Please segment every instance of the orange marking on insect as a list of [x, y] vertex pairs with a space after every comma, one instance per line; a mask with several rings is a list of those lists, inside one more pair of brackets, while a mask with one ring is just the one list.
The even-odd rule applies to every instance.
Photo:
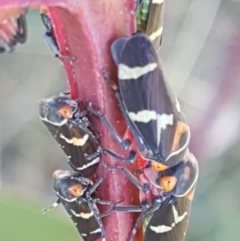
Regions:
[[169, 168], [169, 167], [160, 163], [153, 161], [151, 163], [152, 168], [157, 171], [163, 171]]
[[72, 113], [72, 108], [70, 106], [66, 105], [67, 106], [63, 106], [59, 111], [60, 115], [65, 118], [68, 119], [72, 118], [73, 112]]
[[42, 6], [40, 8], [40, 13], [43, 14], [48, 14], [48, 9], [46, 7]]
[[162, 178], [161, 177], [160, 183], [161, 187], [166, 191], [168, 192], [173, 190], [177, 183], [178, 179], [174, 176], [166, 176]]
[[179, 142], [181, 137], [183, 133], [187, 132], [189, 129], [189, 128], [185, 123], [178, 121], [176, 131], [174, 137], [173, 145], [172, 148], [172, 152], [174, 152], [178, 150], [179, 148]]
[[68, 189], [71, 194], [75, 197], [80, 197], [82, 195], [83, 189], [82, 185], [78, 184], [72, 186]]

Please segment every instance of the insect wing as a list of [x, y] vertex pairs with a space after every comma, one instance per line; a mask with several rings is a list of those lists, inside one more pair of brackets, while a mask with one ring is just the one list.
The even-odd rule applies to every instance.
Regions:
[[93, 241], [97, 239], [101, 236], [101, 230], [97, 221], [94, 215], [94, 212], [92, 211], [87, 203], [83, 201], [76, 201], [71, 203], [67, 202], [64, 202], [63, 204], [66, 210], [72, 219], [81, 236], [84, 241]]
[[86, 177], [89, 177], [95, 173], [97, 169], [100, 160], [99, 156], [95, 156], [94, 158], [90, 160], [85, 157], [93, 154], [97, 152], [97, 146], [98, 144], [96, 140], [94, 140], [90, 134], [90, 131], [88, 134], [88, 129], [83, 129], [77, 125], [74, 121], [69, 121], [65, 124], [61, 126], [55, 126], [48, 122], [43, 121], [53, 136], [59, 144], [67, 156], [69, 163], [75, 171], [77, 171]]
[[[98, 213], [98, 209], [92, 201], [92, 199], [89, 200], [90, 203], [86, 200], [85, 195], [87, 190], [91, 184], [89, 179], [79, 176], [79, 173], [71, 171], [63, 171], [59, 170], [54, 172], [53, 177], [54, 175], [54, 189], [61, 202], [72, 219], [74, 223], [80, 234], [85, 241], [93, 241], [101, 236], [101, 230], [97, 221], [96, 217], [96, 213]], [[94, 192], [91, 197], [95, 195]], [[89, 204], [93, 207], [91, 209]]]
[[[151, 158], [161, 162], [167, 161], [165, 162], [170, 166], [175, 165], [182, 158], [173, 158], [173, 160], [168, 160], [168, 158], [173, 156], [172, 153], [175, 148], [178, 155], [182, 147], [186, 150], [189, 139], [187, 131], [178, 123], [183, 123], [184, 128], [186, 126], [184, 123], [185, 121], [181, 114], [176, 107], [177, 103], [166, 86], [161, 68], [156, 51], [148, 37], [142, 34], [137, 34], [129, 39], [129, 41], [125, 44], [120, 56], [119, 73], [119, 83], [121, 95], [127, 112], [129, 117], [134, 124], [138, 133], [142, 138], [147, 146], [152, 152]], [[181, 153], [183, 158], [185, 152]], [[185, 132], [182, 131], [183, 128]], [[181, 131], [184, 133], [179, 133]]]
[[111, 50], [112, 56], [116, 65], [118, 65], [120, 61], [120, 55], [124, 46], [128, 40], [128, 38], [119, 38], [121, 39], [117, 39], [111, 46]]
[[191, 206], [191, 201], [188, 197], [184, 196], [179, 198], [172, 198], [172, 197], [165, 199], [160, 208], [155, 212], [150, 221], [147, 227], [144, 240], [147, 241], [184, 241], [188, 225], [188, 221], [190, 216]]

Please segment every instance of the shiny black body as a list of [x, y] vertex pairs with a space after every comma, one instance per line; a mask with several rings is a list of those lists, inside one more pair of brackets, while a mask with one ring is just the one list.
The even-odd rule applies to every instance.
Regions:
[[[189, 216], [190, 218], [191, 204], [195, 187], [197, 182], [199, 170], [197, 160], [188, 150], [186, 156], [176, 166], [170, 167], [164, 171], [158, 172], [149, 167], [144, 169], [142, 174], [145, 178], [140, 177], [143, 182], [150, 185], [150, 193], [141, 200], [141, 206], [137, 207], [128, 207], [116, 206], [116, 211], [142, 212], [137, 220], [131, 233], [127, 241], [132, 241], [140, 225], [143, 221], [145, 241], [159, 240], [162, 241], [184, 241], [187, 230]], [[164, 190], [164, 188], [161, 184], [161, 178], [169, 178], [170, 183], [172, 178], [176, 179], [176, 184], [172, 186], [172, 190]]]
[[139, 170], [141, 182], [150, 186], [150, 194], [146, 195], [141, 201], [142, 205], [138, 207], [116, 207], [116, 211], [142, 212], [137, 220], [129, 237], [128, 241], [132, 240], [142, 221], [145, 223], [145, 241], [184, 241], [190, 212], [192, 197], [189, 193], [193, 193], [198, 177], [198, 163], [194, 156], [188, 151], [188, 147], [190, 139], [190, 129], [182, 113], [177, 99], [173, 96], [166, 83], [154, 44], [145, 34], [136, 34], [129, 38], [123, 38], [116, 40], [111, 47], [113, 59], [118, 67], [118, 73], [119, 87], [113, 83], [106, 74], [105, 77], [115, 91], [121, 110], [138, 144], [139, 150], [142, 158], [148, 161], [148, 165]]
[[[168, 241], [184, 241], [187, 230], [191, 209], [191, 204], [194, 192], [195, 187], [197, 182], [199, 172], [198, 163], [195, 157], [191, 153], [187, 152], [183, 160], [173, 167], [171, 167], [166, 170], [161, 172], [157, 172], [156, 179], [152, 178], [155, 176], [153, 171], [148, 173], [145, 169], [145, 174], [149, 179], [149, 180], [155, 188], [159, 188], [161, 203], [158, 208], [152, 207], [152, 214], [148, 221], [143, 221], [148, 223], [144, 225], [146, 226], [145, 235], [145, 241], [153, 241], [157, 240]], [[177, 181], [176, 185], [173, 189], [169, 191], [165, 191], [160, 184], [163, 177], [175, 177]]]
[[62, 203], [67, 212], [72, 219], [81, 236], [83, 240], [88, 241], [93, 241], [101, 237], [105, 241], [105, 231], [102, 222], [101, 218], [109, 215], [114, 211], [113, 207], [104, 213], [100, 213], [96, 205], [97, 203], [99, 204], [113, 206], [120, 202], [114, 202], [101, 200], [95, 195], [95, 190], [102, 182], [107, 176], [107, 175], [100, 178], [93, 184], [90, 180], [79, 175], [79, 173], [71, 171], [59, 171], [54, 171], [54, 190], [58, 198], [57, 202], [48, 208], [42, 211], [45, 212], [54, 208], [60, 203]]
[[149, 223], [145, 232], [144, 241], [184, 241], [187, 230], [189, 217], [190, 217], [191, 205], [191, 200], [186, 196], [177, 198], [171, 197], [165, 199], [162, 203], [159, 209], [156, 210], [151, 218]]
[[[83, 213], [87, 214], [91, 213], [93, 207], [89, 207], [89, 201], [94, 206], [92, 198], [96, 198], [94, 193], [91, 197], [86, 197], [87, 190], [91, 187], [90, 180], [82, 177], [74, 177], [72, 173], [71, 176], [66, 175], [66, 177], [55, 178], [54, 183], [54, 190], [56, 193], [67, 212], [69, 214], [73, 221], [80, 234], [84, 240], [89, 241], [95, 240], [101, 236], [99, 232], [90, 236], [90, 230], [93, 231], [99, 229], [99, 225], [94, 216], [85, 219], [80, 216], [78, 217], [73, 213], [79, 214]], [[83, 192], [81, 196], [77, 198], [73, 196], [69, 193], [68, 188], [79, 183], [83, 188]], [[77, 200], [71, 201], [67, 201], [73, 199]], [[98, 212], [95, 209], [94, 212]], [[87, 234], [87, 236], [84, 235]]]
[[[80, 173], [85, 177], [89, 177], [93, 175], [96, 171], [100, 160], [100, 153], [98, 150], [99, 144], [97, 138], [90, 129], [89, 126], [90, 124], [86, 116], [86, 112], [81, 112], [78, 107], [77, 102], [73, 100], [66, 96], [57, 96], [41, 101], [39, 111], [40, 117], [43, 122], [56, 140], [68, 158], [68, 162], [72, 168], [76, 171]], [[72, 114], [72, 116], [68, 118], [61, 115], [61, 108], [64, 108], [65, 106], [69, 107]]]
[[160, 63], [155, 49], [150, 39], [145, 34], [137, 34], [129, 38], [122, 38], [115, 41], [112, 46], [112, 55], [114, 60], [118, 67], [119, 89], [112, 83], [113, 88], [116, 92], [116, 96], [118, 100], [124, 116], [138, 144], [141, 155], [145, 158], [151, 160], [161, 163], [167, 166], [173, 166], [182, 160], [187, 150], [190, 138], [190, 131], [185, 119], [180, 109], [180, 106], [177, 100], [171, 93], [165, 81]]
[[[78, 103], [65, 95], [59, 95], [40, 101], [39, 110], [40, 119], [42, 120], [67, 156], [69, 165], [76, 171], [85, 177], [91, 177], [96, 171], [100, 161], [100, 154], [107, 154], [125, 163], [131, 163], [135, 160], [136, 153], [131, 151], [128, 158], [121, 157], [109, 150], [105, 148], [104, 149], [100, 147], [97, 137], [92, 130], [92, 127], [87, 117], [88, 110], [82, 111], [78, 108]], [[127, 142], [122, 141], [123, 147]], [[107, 127], [112, 127], [107, 123]], [[108, 121], [104, 118], [105, 123]]]

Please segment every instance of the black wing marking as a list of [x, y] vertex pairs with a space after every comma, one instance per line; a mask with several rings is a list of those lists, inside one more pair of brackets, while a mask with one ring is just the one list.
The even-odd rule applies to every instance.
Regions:
[[[96, 139], [93, 139], [91, 133], [83, 129], [74, 122], [73, 121], [69, 121], [65, 124], [61, 126], [55, 126], [47, 122], [43, 121], [53, 136], [59, 144], [67, 156], [69, 163], [75, 171], [77, 171], [85, 177], [89, 177], [95, 173], [97, 169], [99, 162], [98, 156], [97, 158], [95, 154], [97, 153], [98, 143]], [[93, 156], [93, 159], [88, 159], [87, 156], [91, 156], [92, 154]]]
[[81, 236], [84, 241], [92, 241], [96, 240], [101, 237], [101, 230], [93, 212], [87, 203], [83, 201], [83, 202], [76, 201], [71, 203], [69, 202], [62, 201], [63, 205], [73, 221]]
[[147, 241], [184, 241], [188, 225], [188, 221], [190, 216], [191, 206], [191, 201], [188, 197], [184, 196], [185, 197], [175, 198], [171, 197], [166, 199], [162, 204], [160, 208], [155, 212], [150, 221], [147, 227], [144, 240]]
[[[130, 38], [128, 42], [125, 44], [120, 56], [119, 73], [119, 83], [121, 95], [123, 99], [125, 108], [130, 118], [134, 123], [136, 128], [143, 139], [146, 145], [152, 152], [152, 159], [155, 159], [159, 161], [167, 161], [175, 148], [177, 153], [184, 145], [184, 151], [187, 147], [189, 136], [189, 132], [187, 127], [185, 129], [178, 123], [183, 123], [186, 127], [185, 120], [179, 111], [176, 100], [168, 89], [167, 85], [166, 85], [156, 51], [152, 43], [148, 37], [142, 34], [137, 34]], [[170, 165], [175, 165], [178, 158], [173, 161], [169, 160], [169, 162], [174, 162]], [[183, 128], [184, 131], [175, 137], [176, 133], [181, 132]], [[178, 143], [174, 143], [176, 139], [178, 139]]]

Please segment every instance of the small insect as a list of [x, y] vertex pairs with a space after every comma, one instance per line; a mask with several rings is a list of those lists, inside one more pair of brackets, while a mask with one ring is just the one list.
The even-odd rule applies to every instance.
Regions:
[[56, 57], [60, 59], [60, 60], [64, 60], [73, 61], [75, 57], [71, 56], [63, 56], [60, 52], [56, 37], [54, 31], [53, 25], [48, 12], [47, 8], [43, 7], [40, 8], [40, 12], [41, 18], [43, 23], [46, 28], [46, 31], [44, 35], [44, 39], [47, 44], [54, 55]]
[[[134, 206], [116, 206], [115, 211], [132, 212], [142, 212], [142, 213], [137, 220], [131, 233], [128, 239], [128, 241], [132, 240], [140, 226], [140, 224], [144, 221], [144, 241], [156, 241], [160, 240], [173, 241], [184, 241], [187, 230], [189, 217], [190, 218], [191, 204], [194, 194], [195, 187], [197, 182], [199, 170], [197, 161], [191, 153], [187, 152], [183, 160], [173, 167], [170, 167], [164, 171], [157, 172], [151, 168], [145, 168], [140, 176], [141, 182], [150, 184], [150, 194], [140, 196], [142, 205], [133, 207]], [[110, 167], [113, 169], [119, 169], [121, 172], [121, 167]]]
[[[98, 139], [91, 129], [91, 125], [87, 117], [88, 111], [81, 111], [78, 107], [78, 103], [65, 95], [60, 95], [40, 101], [39, 110], [40, 119], [42, 120], [67, 156], [69, 165], [76, 171], [80, 173], [85, 177], [91, 177], [96, 171], [100, 161], [100, 157], [101, 153], [110, 155], [116, 159], [128, 164], [133, 163], [137, 153], [131, 151], [128, 158], [121, 157], [106, 148], [101, 148], [99, 145]], [[119, 142], [123, 148], [128, 147], [130, 141], [126, 140]], [[106, 118], [101, 118], [104, 119], [104, 123], [108, 123]], [[111, 132], [111, 125], [106, 124], [110, 129]]]
[[150, 160], [153, 164], [153, 168], [160, 168], [163, 170], [170, 166], [174, 166], [183, 159], [189, 144], [190, 138], [190, 129], [181, 111], [179, 102], [172, 94], [165, 82], [160, 63], [155, 49], [150, 39], [145, 34], [137, 34], [129, 38], [120, 38], [113, 43], [111, 48], [113, 58], [118, 67], [119, 88], [109, 77], [106, 71], [104, 73], [105, 79], [109, 82], [114, 90], [122, 112], [137, 142], [141, 156], [145, 159]]
[[13, 51], [15, 46], [19, 43], [21, 44], [25, 43], [27, 36], [27, 26], [26, 19], [27, 7], [18, 7], [20, 8], [16, 8], [2, 9], [0, 13], [0, 53], [11, 52]]
[[158, 51], [160, 47], [162, 39], [163, 26], [164, 4], [164, 0], [138, 0], [137, 3], [137, 13], [136, 18], [137, 26], [137, 30], [139, 33], [143, 33], [149, 36], [150, 40], [152, 41], [155, 48]]
[[[123, 201], [123, 200], [115, 202], [111, 201], [100, 200], [96, 195], [95, 190], [103, 181], [109, 174], [106, 175], [100, 178], [94, 183], [87, 178], [83, 177], [78, 173], [73, 171], [65, 171], [59, 170], [54, 172], [53, 176], [54, 180], [54, 190], [58, 198], [58, 200], [51, 206], [43, 210], [44, 213], [58, 206], [58, 204], [62, 203], [67, 212], [71, 217], [83, 240], [88, 241], [93, 241], [101, 237], [105, 241], [105, 231], [101, 219], [109, 215], [114, 211], [114, 206], [119, 203]], [[98, 209], [96, 204], [104, 205], [113, 206], [113, 207], [104, 213], [100, 213]]]

